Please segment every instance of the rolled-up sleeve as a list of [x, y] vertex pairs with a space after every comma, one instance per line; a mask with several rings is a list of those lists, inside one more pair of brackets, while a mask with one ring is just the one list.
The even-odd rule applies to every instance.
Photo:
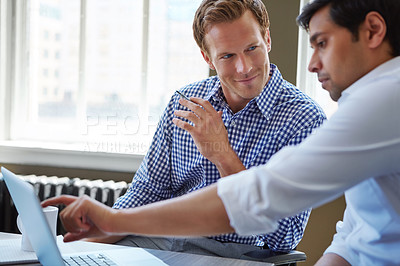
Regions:
[[400, 101], [398, 87], [385, 85], [379, 80], [380, 90], [376, 90], [379, 85], [367, 80], [344, 95], [338, 111], [314, 134], [296, 147], [286, 147], [273, 156], [266, 165], [252, 168], [218, 181], [218, 195], [222, 200], [230, 219], [231, 225], [237, 233], [246, 235], [274, 231], [277, 227], [277, 221], [282, 218], [293, 215], [310, 207], [317, 207], [340, 196], [345, 190], [366, 179], [392, 173], [400, 172], [400, 166], [398, 160], [400, 153], [400, 118], [397, 114]]

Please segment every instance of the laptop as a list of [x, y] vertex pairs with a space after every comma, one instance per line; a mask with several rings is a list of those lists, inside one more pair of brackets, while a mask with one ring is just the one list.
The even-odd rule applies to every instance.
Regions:
[[[86, 253], [68, 254], [62, 255], [52, 234], [43, 212], [38, 198], [35, 193], [33, 187], [28, 183], [14, 174], [14, 173], [1, 166], [1, 172], [21, 219], [32, 246], [40, 263], [45, 266], [49, 265], [53, 266], [60, 265], [69, 265], [75, 261], [84, 259], [93, 260], [98, 260], [106, 265], [167, 265], [156, 257], [143, 249], [139, 248], [121, 246], [120, 248], [99, 250]], [[79, 263], [74, 265], [80, 265]]]

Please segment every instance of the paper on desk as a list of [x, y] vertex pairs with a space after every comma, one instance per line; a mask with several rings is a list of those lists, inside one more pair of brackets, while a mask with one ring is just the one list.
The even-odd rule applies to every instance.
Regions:
[[20, 262], [19, 263], [23, 262], [26, 263], [34, 262], [38, 262], [37, 256], [36, 256], [35, 252], [27, 252], [22, 250], [21, 247], [21, 240], [22, 239], [19, 238], [15, 239], [1, 239], [0, 242], [0, 264], [8, 264]]
[[[0, 265], [15, 263], [27, 263], [38, 262], [37, 256], [36, 256], [35, 252], [29, 252], [21, 250], [21, 237], [16, 238], [6, 239], [0, 239]], [[63, 249], [67, 252], [76, 252], [75, 249], [70, 248], [67, 246], [63, 245]], [[57, 238], [58, 245], [63, 242], [63, 238], [60, 234]]]

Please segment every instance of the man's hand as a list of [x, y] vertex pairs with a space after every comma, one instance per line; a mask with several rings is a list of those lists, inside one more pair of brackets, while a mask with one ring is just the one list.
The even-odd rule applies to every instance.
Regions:
[[69, 242], [90, 237], [103, 237], [108, 236], [111, 230], [110, 225], [112, 225], [112, 215], [114, 210], [85, 195], [79, 198], [73, 196], [64, 195], [46, 200], [41, 203], [42, 207], [53, 205], [58, 205], [62, 204], [67, 206], [64, 210], [60, 212], [60, 218], [64, 227], [68, 232], [64, 237], [64, 242]]
[[190, 133], [200, 153], [215, 165], [216, 165], [222, 177], [233, 174], [245, 169], [242, 163], [229, 143], [228, 133], [222, 120], [222, 111], [217, 112], [207, 100], [195, 97], [191, 97], [189, 101], [181, 98], [178, 102], [192, 111], [177, 110], [173, 113], [177, 116], [189, 120], [193, 125], [176, 118], [173, 119], [173, 123], [180, 128], [185, 130]]
[[193, 125], [176, 118], [173, 119], [173, 123], [180, 128], [189, 132], [193, 139], [200, 153], [213, 163], [220, 160], [226, 153], [232, 149], [229, 143], [228, 136], [225, 126], [222, 120], [222, 111], [217, 112], [208, 101], [200, 98], [192, 97], [190, 102], [184, 99], [180, 99], [179, 103], [191, 110], [192, 111], [184, 111], [180, 110], [173, 112], [176, 116], [187, 119], [193, 123]]

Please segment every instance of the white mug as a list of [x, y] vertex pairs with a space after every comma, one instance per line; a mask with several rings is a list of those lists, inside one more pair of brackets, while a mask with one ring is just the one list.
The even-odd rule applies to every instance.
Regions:
[[[43, 208], [43, 211], [50, 228], [51, 232], [55, 239], [56, 239], [57, 224], [58, 208], [53, 206], [50, 206]], [[17, 221], [17, 226], [20, 231], [22, 235], [21, 244], [21, 249], [25, 251], [34, 251], [32, 247], [28, 237], [24, 229], [23, 224], [19, 215], [18, 214]]]

